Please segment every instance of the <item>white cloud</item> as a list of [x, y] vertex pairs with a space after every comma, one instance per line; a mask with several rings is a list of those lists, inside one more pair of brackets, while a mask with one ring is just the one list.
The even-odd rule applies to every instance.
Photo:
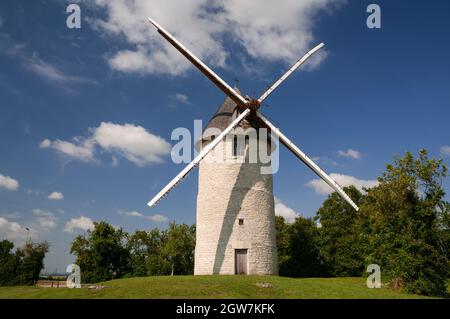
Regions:
[[99, 145], [106, 151], [119, 154], [125, 158], [139, 166], [154, 163], [158, 163], [162, 162], [161, 156], [169, 154], [171, 148], [170, 144], [160, 137], [152, 134], [145, 130], [143, 127], [130, 124], [121, 125], [108, 122], [102, 122], [100, 126], [94, 130], [93, 139]]
[[14, 191], [18, 189], [19, 185], [19, 182], [15, 179], [8, 176], [3, 176], [5, 175], [0, 174], [0, 187], [2, 187], [8, 190]]
[[440, 149], [440, 151], [441, 155], [446, 156], [450, 156], [450, 146], [442, 146]]
[[128, 216], [132, 217], [143, 218], [156, 222], [165, 222], [168, 220], [165, 216], [157, 214], [148, 216], [146, 216], [143, 214], [137, 211], [131, 211], [127, 212], [119, 211], [119, 214]]
[[16, 222], [11, 222], [7, 219], [3, 217], [0, 217], [0, 239], [7, 239], [12, 241], [17, 240], [25, 240], [27, 236], [26, 229]]
[[4, 215], [6, 217], [0, 217], [0, 240], [4, 238], [13, 241], [16, 246], [20, 246], [24, 244], [28, 236], [34, 240], [36, 240], [42, 235], [52, 230], [57, 227], [57, 218], [54, 213], [37, 208], [32, 210], [32, 214], [36, 218], [28, 221], [25, 225], [10, 221], [7, 219], [16, 218], [20, 215], [16, 213]]
[[359, 151], [351, 149], [347, 149], [349, 150], [339, 150], [338, 152], [338, 156], [343, 157], [345, 157], [353, 159], [359, 159], [363, 156], [362, 155]]
[[78, 218], [73, 218], [68, 222], [66, 223], [64, 231], [71, 233], [75, 230], [77, 229], [85, 231], [94, 229], [94, 224], [92, 220], [90, 218], [83, 216], [82, 216]]
[[54, 217], [54, 214], [51, 212], [46, 211], [39, 209], [35, 209], [31, 212], [33, 212], [33, 215], [41, 217]]
[[[342, 0], [268, 0], [263, 3], [256, 1], [226, 0], [214, 0], [171, 1], [159, 0], [150, 1], [144, 0], [90, 0], [93, 7], [105, 13], [105, 19], [91, 19], [95, 29], [110, 36], [124, 39], [131, 48], [123, 49], [112, 53], [108, 61], [111, 68], [125, 72], [164, 74], [177, 75], [186, 71], [191, 65], [156, 32], [155, 28], [146, 21], [146, 17], [152, 17], [207, 63], [216, 66], [224, 67], [229, 53], [225, 47], [230, 48], [225, 42], [232, 38], [250, 58], [272, 61], [281, 61], [291, 64], [310, 48], [319, 42], [313, 35], [314, 20], [319, 12], [326, 10], [330, 11], [343, 2]], [[325, 56], [323, 52], [307, 63], [310, 68], [318, 65]]]
[[179, 93], [175, 93], [177, 94], [170, 95], [169, 98], [172, 102], [172, 103], [189, 104], [189, 99], [187, 95]]
[[24, 66], [28, 69], [34, 73], [47, 80], [63, 84], [89, 83], [93, 83], [93, 81], [89, 79], [81, 77], [71, 75], [67, 74], [60, 69], [53, 65], [43, 60], [35, 53], [33, 53], [32, 57], [24, 60]]
[[53, 200], [60, 200], [64, 199], [64, 197], [62, 193], [60, 192], [52, 192], [48, 197], [48, 199]]
[[157, 214], [149, 216], [146, 217], [146, 218], [152, 221], [157, 222], [166, 222], [168, 220], [165, 216]]
[[[361, 191], [363, 191], [363, 187], [370, 188], [378, 185], [378, 180], [362, 180], [352, 176], [348, 175], [332, 173], [330, 177], [338, 183], [342, 187], [353, 185], [354, 186]], [[321, 179], [314, 179], [309, 181], [306, 185], [312, 188], [319, 194], [326, 195], [332, 193], [333, 189]]]
[[275, 215], [284, 217], [285, 221], [289, 223], [292, 223], [296, 220], [294, 219], [300, 215], [297, 213], [291, 208], [285, 205], [279, 198], [275, 197]]
[[51, 212], [46, 211], [39, 209], [34, 209], [33, 211], [33, 215], [37, 216], [37, 224], [39, 228], [39, 230], [45, 232], [54, 228], [57, 226], [56, 220], [57, 220], [56, 216]]
[[113, 154], [113, 159], [112, 165], [117, 166], [118, 160], [114, 155], [119, 155], [134, 163], [139, 166], [162, 162], [162, 156], [166, 155], [170, 153], [171, 146], [164, 138], [152, 134], [143, 127], [131, 124], [126, 124], [122, 125], [109, 122], [102, 122], [99, 127], [91, 129], [92, 135], [87, 138], [74, 137], [73, 142], [62, 141], [60, 140], [51, 141], [47, 139], [41, 142], [40, 147], [53, 149], [71, 158], [87, 162], [96, 161], [95, 154], [96, 146], [100, 147], [103, 151]]
[[95, 160], [94, 153], [94, 146], [91, 140], [82, 140], [79, 138], [75, 138], [73, 142], [64, 141], [60, 140], [51, 141], [48, 139], [43, 140], [40, 145], [41, 148], [51, 148], [64, 155], [71, 158], [87, 162], [93, 161]]
[[145, 216], [141, 213], [136, 211], [131, 211], [129, 212], [119, 212], [119, 214], [120, 214], [132, 217], [143, 217]]

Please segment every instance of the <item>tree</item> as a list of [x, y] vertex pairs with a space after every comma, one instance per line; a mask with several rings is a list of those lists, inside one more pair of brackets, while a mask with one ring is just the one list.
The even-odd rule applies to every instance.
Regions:
[[149, 236], [147, 232], [143, 231], [137, 231], [128, 237], [127, 248], [129, 252], [130, 256], [130, 265], [131, 271], [130, 276], [147, 276], [146, 261], [150, 253], [149, 248]]
[[[358, 221], [360, 217], [353, 207], [352, 207], [334, 191], [325, 201], [322, 206], [318, 211], [315, 219], [319, 221], [321, 226], [319, 230], [320, 240], [319, 239], [320, 253], [323, 258], [327, 268], [331, 275], [336, 276], [360, 276], [364, 271], [364, 258], [361, 246], [361, 238]], [[363, 194], [353, 186], [344, 188], [344, 190], [352, 199], [358, 205], [362, 204]]]
[[77, 256], [76, 263], [80, 266], [83, 282], [99, 282], [122, 277], [129, 272], [129, 252], [126, 246], [126, 242], [127, 234], [121, 229], [116, 229], [106, 222], [102, 221], [94, 223], [94, 229], [87, 232], [87, 235], [80, 235], [76, 237], [71, 246], [71, 252]]
[[17, 255], [13, 253], [14, 244], [8, 240], [0, 241], [0, 286], [13, 285], [17, 280], [17, 276], [19, 261], [20, 261]]
[[17, 254], [21, 259], [19, 268], [18, 273], [18, 283], [25, 285], [31, 285], [39, 279], [39, 275], [44, 266], [44, 262], [43, 261], [47, 252], [48, 252], [49, 245], [47, 242], [37, 243], [27, 242], [22, 249], [18, 249]]
[[441, 185], [443, 179], [446, 175], [447, 169], [442, 160], [430, 159], [425, 150], [420, 150], [417, 159], [408, 151], [403, 158], [396, 158], [393, 164], [387, 165], [386, 170], [378, 180], [380, 185], [369, 190], [366, 199], [361, 207], [361, 212], [364, 216], [361, 225], [361, 230], [364, 237], [365, 244], [366, 263], [374, 263], [380, 265], [384, 275], [403, 285], [406, 292], [430, 295], [445, 295], [450, 266], [448, 258], [448, 231], [449, 205], [444, 199], [445, 193]]
[[167, 241], [163, 251], [171, 265], [171, 274], [193, 274], [194, 266], [195, 233], [195, 226], [190, 226], [183, 224], [178, 225], [172, 222], [169, 227]]
[[44, 265], [43, 261], [48, 250], [49, 245], [46, 242], [38, 243], [27, 242], [23, 248], [18, 249], [13, 253], [14, 244], [7, 240], [0, 241], [0, 286], [9, 285], [31, 285], [39, 279], [39, 275]]
[[290, 259], [288, 250], [289, 244], [289, 224], [286, 223], [284, 217], [280, 216], [275, 216], [276, 239], [278, 256], [279, 270], [280, 275], [287, 275], [286, 269], [286, 265]]
[[146, 231], [139, 230], [129, 236], [129, 240], [127, 246], [130, 253], [130, 265], [131, 271], [130, 276], [162, 275], [166, 275], [170, 274], [171, 266], [163, 251], [168, 239], [167, 231], [160, 231], [157, 227], [148, 232]]
[[292, 277], [320, 277], [326, 275], [323, 261], [319, 251], [318, 243], [319, 235], [318, 229], [316, 223], [310, 218], [297, 217], [293, 223], [282, 226], [281, 222], [285, 220], [279, 219], [277, 229], [282, 231], [277, 236], [280, 240], [282, 254], [280, 265], [280, 274]]
[[146, 263], [146, 268], [149, 275], [159, 276], [160, 275], [167, 275], [171, 274], [172, 267], [170, 262], [167, 257], [165, 251], [165, 247], [167, 243], [168, 239], [168, 230], [159, 230], [158, 228], [154, 228], [148, 233], [149, 239], [149, 250], [148, 257]]

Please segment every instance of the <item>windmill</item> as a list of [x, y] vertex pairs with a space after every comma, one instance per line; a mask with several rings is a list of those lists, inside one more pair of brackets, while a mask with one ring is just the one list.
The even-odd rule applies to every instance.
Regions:
[[213, 150], [220, 145], [228, 147], [226, 138], [237, 126], [249, 126], [266, 129], [273, 135], [289, 150], [323, 180], [357, 211], [357, 206], [338, 184], [304, 153], [258, 110], [261, 105], [271, 93], [311, 56], [325, 45], [322, 43], [311, 49], [257, 99], [242, 95], [238, 89], [230, 86], [168, 32], [150, 17], [149, 21], [165, 39], [169, 42], [221, 90], [226, 94], [227, 99], [210, 121], [207, 127], [218, 127], [221, 133], [217, 135], [206, 134], [206, 129], [202, 136], [202, 148], [198, 155], [147, 204], [152, 207], [176, 186], [195, 166], [199, 165], [199, 181], [197, 201], [196, 226], [197, 224], [194, 274], [252, 274], [271, 275], [278, 274], [278, 266], [275, 233], [275, 222], [272, 174], [260, 174], [261, 163], [232, 164], [228, 163], [215, 164], [214, 161], [202, 161], [215, 156]]

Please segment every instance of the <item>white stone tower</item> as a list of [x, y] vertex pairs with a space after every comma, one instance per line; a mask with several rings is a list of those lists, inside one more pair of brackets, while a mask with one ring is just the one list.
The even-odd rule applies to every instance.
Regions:
[[[231, 137], [224, 140], [200, 162], [196, 219], [196, 242], [194, 275], [226, 274], [278, 275], [278, 265], [275, 229], [274, 203], [272, 174], [261, 174], [261, 167], [269, 164], [255, 163], [243, 162], [242, 158], [248, 150], [248, 143], [243, 143], [247, 147], [238, 151], [235, 139]], [[216, 137], [210, 133], [211, 127], [221, 131], [229, 125], [238, 115], [237, 105], [228, 97], [225, 102], [218, 110], [208, 124], [202, 136], [203, 146]], [[249, 127], [249, 123], [245, 119], [239, 126], [245, 129]], [[225, 155], [225, 161], [219, 161]]]

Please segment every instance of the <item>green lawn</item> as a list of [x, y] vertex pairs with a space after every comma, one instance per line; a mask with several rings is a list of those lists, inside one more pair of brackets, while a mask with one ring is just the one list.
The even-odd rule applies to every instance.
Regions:
[[[100, 283], [107, 288], [100, 290], [56, 288], [22, 287], [0, 287], [0, 299], [9, 298], [426, 298], [422, 296], [401, 293], [388, 288], [374, 289], [368, 289], [365, 285], [365, 278], [317, 278], [297, 279], [272, 276], [176, 276], [172, 277], [148, 277], [121, 279]], [[257, 283], [270, 283], [273, 287], [265, 288], [258, 287]]]

